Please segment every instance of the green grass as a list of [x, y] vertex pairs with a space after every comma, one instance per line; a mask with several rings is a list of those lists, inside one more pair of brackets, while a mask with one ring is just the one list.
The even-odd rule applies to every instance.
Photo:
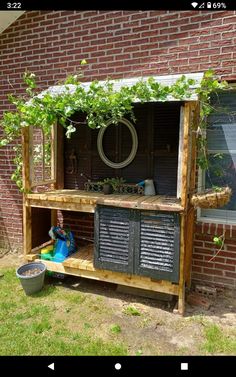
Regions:
[[[80, 313], [81, 308], [86, 308], [86, 294], [72, 291], [59, 286], [45, 285], [42, 291], [31, 296], [26, 296], [18, 280], [15, 275], [15, 270], [10, 270], [4, 271], [5, 275], [0, 281], [0, 355], [87, 355], [91, 356], [100, 355], [127, 355], [127, 348], [122, 344], [117, 343], [117, 341], [105, 341], [99, 337], [89, 333], [91, 325], [85, 321], [81, 321]], [[72, 329], [69, 325], [75, 321], [81, 322], [81, 327]], [[98, 310], [96, 306], [94, 316], [96, 316]], [[90, 313], [93, 306], [90, 301]]]
[[127, 315], [138, 316], [142, 315], [141, 314], [136, 308], [132, 306], [129, 306], [125, 308], [123, 312]]
[[114, 334], [119, 334], [121, 332], [121, 328], [118, 324], [114, 324], [110, 327], [110, 331]]
[[213, 324], [209, 325], [205, 328], [205, 336], [206, 340], [205, 341], [201, 348], [202, 350], [212, 354], [220, 354], [220, 353], [229, 355], [230, 354], [236, 354], [236, 334], [232, 334], [228, 335], [222, 332], [222, 331], [216, 324], [211, 325]]

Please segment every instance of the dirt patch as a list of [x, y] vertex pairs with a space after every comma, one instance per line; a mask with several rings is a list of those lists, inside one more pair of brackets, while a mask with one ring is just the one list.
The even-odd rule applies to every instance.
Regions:
[[10, 252], [6, 254], [5, 251], [0, 249], [0, 269], [6, 268], [9, 267], [17, 267], [21, 266], [24, 262], [24, 259], [22, 254], [16, 253], [12, 253]]

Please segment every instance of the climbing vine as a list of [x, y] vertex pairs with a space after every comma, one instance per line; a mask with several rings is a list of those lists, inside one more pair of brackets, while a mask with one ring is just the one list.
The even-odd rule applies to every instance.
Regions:
[[[108, 120], [112, 123], [116, 124], [123, 117], [129, 115], [135, 123], [135, 119], [133, 109], [134, 103], [138, 101], [142, 103], [152, 101], [167, 101], [171, 96], [177, 100], [185, 100], [191, 97], [192, 92], [191, 87], [196, 84], [194, 80], [186, 78], [183, 74], [174, 84], [168, 86], [159, 84], [152, 76], [145, 81], [141, 79], [135, 84], [129, 87], [124, 85], [117, 92], [114, 88], [113, 81], [107, 80], [102, 84], [98, 81], [94, 80], [86, 90], [80, 81], [81, 73], [77, 75], [71, 75], [61, 84], [65, 88], [56, 94], [49, 91], [45, 91], [39, 95], [35, 74], [27, 72], [22, 76], [26, 87], [25, 96], [19, 96], [9, 95], [9, 102], [15, 106], [15, 111], [8, 111], [4, 112], [3, 117], [0, 123], [4, 131], [4, 136], [0, 142], [0, 146], [6, 145], [14, 140], [21, 135], [22, 128], [32, 125], [41, 128], [46, 135], [50, 134], [52, 125], [57, 121], [66, 129], [66, 137], [70, 138], [72, 133], [76, 130], [75, 126], [76, 122], [71, 119], [72, 114], [79, 110], [86, 114], [86, 121], [88, 126], [93, 129], [106, 126]], [[199, 86], [196, 90], [201, 104], [199, 125], [197, 130], [198, 150], [199, 148], [198, 162], [202, 169], [208, 169], [208, 162], [206, 148], [205, 131], [207, 124], [207, 118], [213, 109], [210, 104], [210, 97], [212, 93], [225, 88], [227, 83], [218, 81], [213, 71], [209, 70], [205, 74]], [[15, 159], [17, 166], [12, 178], [21, 190], [22, 188], [21, 171], [22, 167], [21, 153], [17, 147], [18, 152]], [[82, 66], [87, 62], [81, 61]]]

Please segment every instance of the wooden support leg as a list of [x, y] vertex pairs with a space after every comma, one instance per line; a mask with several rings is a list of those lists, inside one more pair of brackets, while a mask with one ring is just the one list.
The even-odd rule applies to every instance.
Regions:
[[179, 279], [178, 300], [178, 308], [174, 311], [182, 315], [184, 314], [185, 304], [185, 280], [184, 271], [185, 251], [185, 236], [184, 238], [185, 232], [184, 234], [185, 226], [185, 216], [183, 213], [181, 216], [180, 237], [180, 260], [179, 275]]
[[57, 226], [57, 210], [52, 209], [51, 212], [51, 226]]
[[184, 315], [185, 307], [185, 287], [183, 284], [183, 287], [179, 290], [178, 305], [178, 309], [177, 309], [179, 314], [182, 315]]
[[31, 207], [29, 207], [24, 204], [23, 209], [23, 244], [24, 252], [23, 250], [24, 256], [25, 261], [26, 259], [26, 255], [31, 253], [32, 245], [32, 222]]

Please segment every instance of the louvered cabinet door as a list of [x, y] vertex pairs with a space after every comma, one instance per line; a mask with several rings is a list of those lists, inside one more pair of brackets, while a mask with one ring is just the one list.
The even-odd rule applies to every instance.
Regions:
[[179, 276], [179, 252], [180, 246], [179, 215], [170, 213], [151, 211], [141, 211], [140, 218], [139, 228], [137, 231], [137, 239], [140, 240], [136, 243], [135, 260], [135, 273], [141, 275], [149, 276], [155, 279], [161, 279], [174, 282], [178, 282]]
[[95, 243], [94, 266], [97, 268], [129, 273], [133, 273], [134, 238], [134, 227], [132, 219], [132, 211], [126, 209], [120, 208], [101, 206], [97, 206], [95, 214]]

